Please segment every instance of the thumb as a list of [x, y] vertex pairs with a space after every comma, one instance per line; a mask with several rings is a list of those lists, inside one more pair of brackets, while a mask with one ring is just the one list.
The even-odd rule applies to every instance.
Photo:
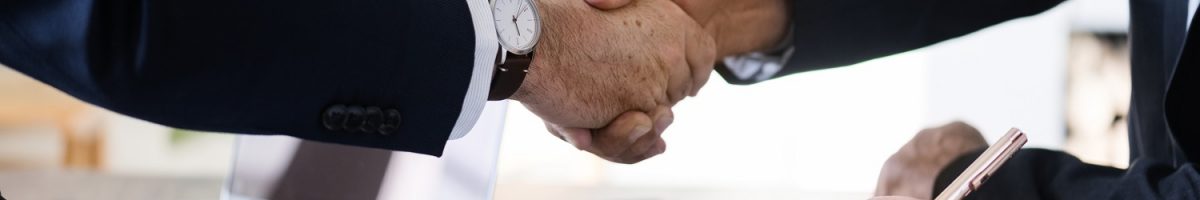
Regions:
[[698, 27], [700, 25], [692, 23], [684, 26], [690, 26], [694, 27], [686, 36], [686, 59], [692, 74], [693, 87], [688, 96], [696, 96], [699, 91], [708, 80], [712, 72], [716, 59], [716, 45], [713, 37]]
[[632, 0], [585, 0], [588, 4], [598, 9], [604, 10], [608, 10], [620, 8], [625, 6], [629, 4]]
[[591, 148], [592, 144], [592, 138], [591, 131], [587, 129], [577, 128], [563, 128], [559, 127], [557, 131], [562, 138], [567, 142], [572, 145], [576, 148], [580, 150], [586, 150]]

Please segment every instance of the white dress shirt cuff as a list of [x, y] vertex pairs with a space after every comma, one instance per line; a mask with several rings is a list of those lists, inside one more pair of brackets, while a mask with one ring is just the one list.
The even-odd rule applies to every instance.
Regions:
[[474, 125], [480, 116], [486, 103], [488, 97], [494, 66], [495, 56], [497, 56], [499, 51], [499, 46], [490, 9], [490, 3], [486, 0], [466, 0], [471, 13], [475, 34], [475, 57], [472, 75], [467, 92], [463, 101], [463, 107], [448, 140], [452, 140], [464, 137]]

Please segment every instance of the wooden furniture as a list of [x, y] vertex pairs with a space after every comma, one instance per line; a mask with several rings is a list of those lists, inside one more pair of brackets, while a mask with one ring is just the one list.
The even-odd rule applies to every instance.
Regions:
[[[101, 114], [102, 110], [84, 102], [78, 100], [56, 89], [6, 67], [0, 65], [0, 128], [12, 128], [12, 130], [22, 130], [18, 127], [43, 126], [48, 126], [56, 130], [61, 136], [63, 147], [62, 166], [70, 168], [96, 169], [102, 167], [102, 131]], [[0, 134], [16, 134], [10, 133], [0, 132]]]

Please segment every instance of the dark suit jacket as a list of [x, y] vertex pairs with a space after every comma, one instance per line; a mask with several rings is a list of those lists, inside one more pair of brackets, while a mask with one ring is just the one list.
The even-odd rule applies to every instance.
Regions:
[[[284, 134], [311, 140], [439, 155], [461, 110], [474, 62], [474, 30], [466, 1], [425, 0], [365, 1], [291, 0], [0, 0], [0, 62], [87, 102], [124, 114], [157, 123], [187, 129], [254, 134]], [[401, 112], [398, 129], [389, 135], [332, 131], [323, 127], [322, 114], [326, 108], [338, 104], [394, 110]]]
[[[1191, 37], [1184, 36], [1187, 14], [1186, 0], [1131, 0], [1131, 25], [1133, 93], [1129, 127], [1132, 160], [1130, 169], [1124, 170], [1086, 164], [1063, 152], [1029, 149], [1020, 151], [970, 198], [1019, 199], [1196, 199], [1200, 198], [1200, 177], [1194, 164], [1200, 161], [1200, 133], [1196, 133], [1196, 122], [1185, 118], [1187, 113], [1196, 113], [1193, 107], [1184, 107], [1185, 102], [1197, 102], [1182, 88], [1195, 76], [1194, 69], [1200, 66], [1200, 31], [1191, 31]], [[962, 35], [1008, 20], [1039, 13], [1058, 4], [1059, 0], [793, 0], [793, 41], [797, 48], [777, 77], [793, 73], [852, 64], [875, 58], [919, 48]], [[935, 196], [977, 156], [977, 152], [960, 158], [942, 171], [934, 192]], [[1193, 22], [1193, 30], [1200, 26]]]

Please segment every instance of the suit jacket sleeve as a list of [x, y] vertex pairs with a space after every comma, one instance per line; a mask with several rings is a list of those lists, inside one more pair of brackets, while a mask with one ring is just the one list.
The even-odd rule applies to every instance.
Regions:
[[[474, 61], [474, 31], [466, 1], [418, 0], [379, 1], [275, 0], [0, 0], [0, 62], [78, 98], [113, 111], [161, 124], [187, 129], [254, 134], [284, 134], [311, 140], [439, 155], [462, 108]], [[322, 125], [322, 113], [331, 105], [342, 105], [395, 109], [401, 113], [397, 131], [390, 134], [351, 133], [328, 130]]]
[[[1170, 161], [1145, 158], [1134, 160], [1126, 170], [1084, 163], [1078, 159], [1063, 152], [1040, 149], [1022, 149], [1015, 154], [985, 182], [975, 191], [969, 194], [965, 199], [1134, 199], [1200, 199], [1200, 191], [1195, 190], [1200, 186], [1200, 176], [1195, 165], [1188, 163], [1174, 166]], [[958, 157], [939, 172], [934, 184], [932, 195], [936, 196], [945, 188], [982, 153], [983, 149]]]
[[778, 77], [794, 73], [848, 65], [928, 46], [943, 41], [964, 35], [1008, 20], [1040, 13], [1058, 4], [1059, 0], [815, 0], [813, 1], [792, 1], [792, 43], [795, 49], [786, 60], [785, 66], [772, 77]]

